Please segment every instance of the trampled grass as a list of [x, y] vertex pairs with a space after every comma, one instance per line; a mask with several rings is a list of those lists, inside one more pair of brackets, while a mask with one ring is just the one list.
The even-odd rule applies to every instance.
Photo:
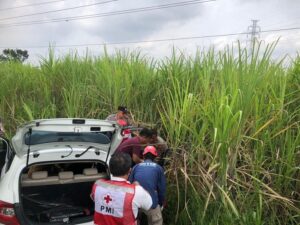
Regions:
[[283, 66], [281, 61], [274, 62], [271, 58], [274, 45], [270, 45], [265, 50], [257, 46], [251, 57], [245, 49], [238, 49], [239, 54], [235, 57], [234, 50], [229, 48], [221, 52], [200, 52], [192, 58], [182, 54], [174, 54], [165, 60], [157, 61], [134, 52], [119, 53], [112, 55], [106, 53], [100, 57], [78, 57], [75, 53], [57, 60], [51, 50], [47, 59], [41, 59], [40, 68], [17, 64], [0, 64], [0, 114], [4, 119], [7, 132], [11, 135], [18, 124], [36, 118], [67, 117], [80, 117], [103, 118], [121, 104], [126, 104], [133, 114], [136, 123], [158, 126], [172, 148], [170, 162], [167, 167], [169, 181], [168, 200], [168, 207], [165, 211], [165, 219], [168, 224], [222, 224], [226, 225], [239, 224], [255, 225], [270, 224], [300, 224], [300, 62], [300, 58], [295, 58], [294, 63], [287, 68]]

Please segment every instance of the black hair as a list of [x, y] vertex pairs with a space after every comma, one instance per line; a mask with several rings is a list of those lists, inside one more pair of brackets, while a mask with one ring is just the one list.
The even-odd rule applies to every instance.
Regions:
[[117, 153], [112, 156], [109, 162], [109, 167], [110, 171], [113, 176], [122, 176], [126, 175], [129, 171], [131, 167], [132, 163], [131, 158], [129, 154], [120, 152], [121, 153]]
[[157, 136], [158, 136], [158, 134], [157, 129], [153, 128], [151, 129], [152, 135]]
[[151, 138], [153, 134], [152, 132], [153, 131], [147, 128], [143, 128], [139, 133], [141, 137], [142, 136], [147, 138]]
[[153, 155], [153, 154], [149, 152], [145, 154], [144, 157], [145, 161], [147, 159], [153, 160], [152, 161], [157, 157]]
[[122, 111], [123, 113], [127, 113], [128, 111], [126, 106], [118, 106], [118, 111]]

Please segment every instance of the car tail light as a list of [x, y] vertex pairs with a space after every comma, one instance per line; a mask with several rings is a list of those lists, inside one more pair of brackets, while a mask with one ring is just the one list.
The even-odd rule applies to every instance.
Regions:
[[6, 202], [0, 201], [0, 222], [1, 224], [10, 225], [19, 225], [19, 223], [16, 217], [13, 204], [7, 203]]

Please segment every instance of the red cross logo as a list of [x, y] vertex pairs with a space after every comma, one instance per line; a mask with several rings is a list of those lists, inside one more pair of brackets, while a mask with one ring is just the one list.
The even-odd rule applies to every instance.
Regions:
[[104, 199], [107, 205], [108, 203], [109, 205], [110, 201], [112, 201], [111, 197], [108, 195], [107, 194], [104, 198]]

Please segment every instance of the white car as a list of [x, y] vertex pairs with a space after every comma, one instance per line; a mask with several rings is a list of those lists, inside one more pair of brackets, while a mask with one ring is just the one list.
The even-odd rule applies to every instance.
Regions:
[[96, 179], [108, 177], [108, 168], [107, 164], [111, 155], [123, 139], [122, 130], [115, 122], [90, 119], [48, 119], [34, 121], [19, 127], [10, 144], [7, 140], [0, 138], [0, 168], [1, 172], [0, 189], [0, 224], [20, 225], [43, 224], [72, 224], [93, 225], [94, 204], [90, 198], [91, 188]]

